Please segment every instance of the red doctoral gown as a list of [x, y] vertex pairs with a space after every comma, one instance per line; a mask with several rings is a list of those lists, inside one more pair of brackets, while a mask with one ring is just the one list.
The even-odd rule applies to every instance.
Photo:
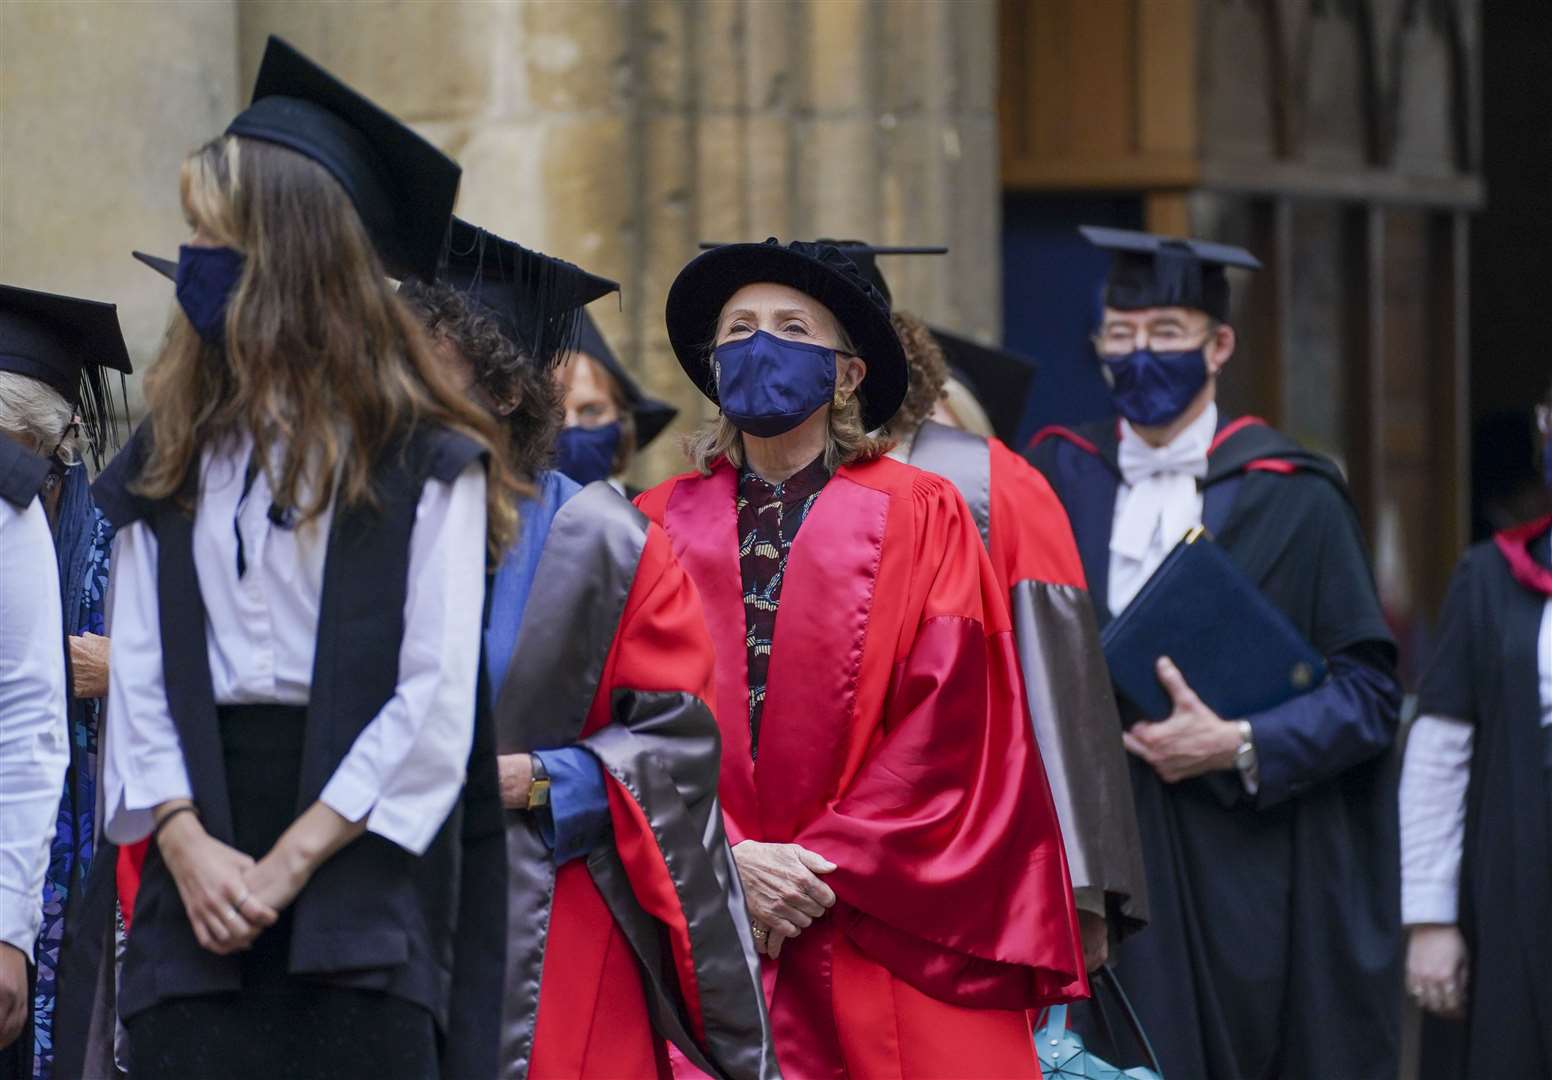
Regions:
[[963, 495], [971, 515], [985, 540], [1003, 595], [1007, 597], [1024, 680], [1026, 702], [1063, 832], [1069, 869], [1080, 905], [1107, 917], [1116, 940], [1140, 929], [1147, 921], [1145, 876], [1140, 838], [1117, 707], [1076, 542], [1063, 505], [1043, 475], [1001, 443], [929, 421], [921, 426], [910, 447], [909, 464], [949, 478]]
[[786, 1077], [1037, 1076], [1024, 1010], [1086, 994], [1078, 931], [1056, 815], [1024, 706], [1007, 604], [965, 503], [947, 480], [888, 459], [841, 467], [820, 494], [791, 548], [776, 626], [756, 765], [748, 725], [745, 631], [735, 507], [736, 469], [722, 460], [709, 476], [680, 475], [641, 496], [640, 507], [667, 530], [680, 563], [699, 589], [716, 653], [716, 710], [724, 742], [720, 790], [729, 841], [797, 842], [838, 865], [825, 879], [839, 897], [833, 908], [764, 967], [778, 1060]]

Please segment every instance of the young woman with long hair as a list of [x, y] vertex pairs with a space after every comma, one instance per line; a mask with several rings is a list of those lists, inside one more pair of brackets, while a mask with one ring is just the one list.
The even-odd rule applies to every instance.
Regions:
[[131, 1076], [427, 1076], [438, 1072], [437, 1035], [454, 1025], [454, 959], [471, 927], [461, 922], [458, 883], [477, 779], [494, 790], [494, 762], [472, 772], [486, 552], [503, 550], [513, 531], [512, 489], [496, 425], [444, 378], [430, 342], [387, 278], [436, 264], [459, 174], [453, 162], [288, 47], [272, 38], [251, 107], [183, 164], [180, 195], [194, 236], [178, 260], [178, 312], [146, 385], [148, 419], [96, 486], [100, 505], [118, 528], [110, 609], [113, 637], [105, 780], [106, 836], [118, 844], [153, 837], [132, 911], [118, 1005], [129, 1034]]

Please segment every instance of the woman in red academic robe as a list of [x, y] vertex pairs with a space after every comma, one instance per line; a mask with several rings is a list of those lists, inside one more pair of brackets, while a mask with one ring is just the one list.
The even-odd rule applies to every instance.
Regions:
[[716, 653], [716, 710], [724, 746], [719, 794], [759, 948], [778, 1059], [787, 1077], [1039, 1076], [1024, 1012], [1086, 992], [1077, 926], [1055, 811], [1027, 719], [1006, 603], [966, 504], [948, 481], [881, 456], [884, 446], [866, 435], [895, 412], [906, 387], [906, 365], [883, 299], [842, 253], [828, 245], [766, 243], [714, 248], [686, 266], [669, 293], [669, 337], [686, 372], [723, 410], [718, 421], [690, 441], [696, 469], [642, 495], [641, 508], [665, 527], [680, 563], [699, 589]]

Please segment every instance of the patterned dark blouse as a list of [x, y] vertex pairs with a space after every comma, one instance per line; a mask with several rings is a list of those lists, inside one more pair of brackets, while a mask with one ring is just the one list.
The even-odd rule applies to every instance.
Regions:
[[783, 482], [773, 486], [746, 468], [739, 476], [736, 503], [740, 541], [739, 557], [745, 610], [751, 756], [758, 757], [759, 732], [778, 605], [789, 553], [798, 531], [830, 476], [822, 455]]

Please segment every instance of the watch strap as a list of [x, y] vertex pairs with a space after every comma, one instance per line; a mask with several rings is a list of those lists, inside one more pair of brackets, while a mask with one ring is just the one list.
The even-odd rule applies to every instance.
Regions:
[[551, 780], [540, 756], [536, 753], [530, 753], [532, 778], [530, 784], [527, 808], [533, 810], [549, 805], [550, 799]]

